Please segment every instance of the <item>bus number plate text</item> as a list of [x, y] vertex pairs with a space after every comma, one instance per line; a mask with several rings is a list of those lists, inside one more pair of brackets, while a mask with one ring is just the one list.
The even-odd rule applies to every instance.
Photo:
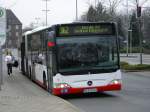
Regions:
[[93, 89], [84, 89], [83, 93], [88, 93], [97, 92], [97, 89], [95, 88], [91, 88]]

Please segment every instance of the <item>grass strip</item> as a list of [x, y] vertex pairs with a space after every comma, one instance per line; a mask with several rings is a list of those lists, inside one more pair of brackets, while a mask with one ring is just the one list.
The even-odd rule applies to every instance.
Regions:
[[150, 70], [150, 65], [146, 64], [140, 64], [132, 65], [126, 62], [121, 62], [120, 65], [121, 65], [121, 69], [126, 70]]

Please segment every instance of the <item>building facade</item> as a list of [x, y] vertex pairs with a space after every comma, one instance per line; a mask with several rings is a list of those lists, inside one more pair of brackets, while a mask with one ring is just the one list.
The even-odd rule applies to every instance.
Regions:
[[7, 33], [6, 42], [4, 47], [7, 48], [18, 48], [20, 47], [20, 43], [22, 34], [22, 23], [20, 21], [13, 12], [9, 9], [6, 10], [7, 24]]

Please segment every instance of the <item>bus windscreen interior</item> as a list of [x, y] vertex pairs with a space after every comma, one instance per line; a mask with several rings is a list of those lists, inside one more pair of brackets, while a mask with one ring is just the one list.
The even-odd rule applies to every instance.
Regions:
[[107, 69], [114, 67], [118, 67], [117, 63], [118, 61], [117, 51], [117, 47], [116, 40], [114, 36], [92, 36], [78, 36], [77, 38], [73, 37], [65, 38], [67, 37], [58, 37], [56, 43], [57, 41], [58, 61], [59, 71], [65, 71], [65, 72], [69, 71], [89, 69]]

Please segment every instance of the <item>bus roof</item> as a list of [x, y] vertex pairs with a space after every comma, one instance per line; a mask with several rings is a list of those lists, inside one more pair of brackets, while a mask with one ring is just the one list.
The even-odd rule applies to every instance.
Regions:
[[34, 29], [26, 32], [22, 35], [27, 35], [32, 34], [36, 32], [44, 30], [50, 27], [51, 26], [41, 26], [39, 27]]
[[116, 24], [116, 22], [111, 22], [113, 21], [109, 22], [99, 21], [100, 22], [95, 22], [81, 21], [77, 21], [70, 23], [65, 23], [52, 25], [55, 26], [68, 25], [74, 25], [87, 24]]
[[50, 27], [51, 26], [42, 26], [38, 27], [32, 30], [31, 33], [33, 33], [44, 30]]
[[65, 25], [76, 25], [85, 24], [83, 25], [88, 24], [101, 24], [99, 23], [106, 24], [115, 24], [115, 22], [104, 22], [102, 21], [98, 22], [94, 22], [82, 21], [84, 22], [80, 21], [75, 21], [77, 22], [67, 23], [57, 24], [50, 26], [41, 26], [30, 31], [25, 32], [23, 35], [29, 35], [43, 30], [47, 29], [51, 27], [59, 27]]
[[31, 31], [27, 31], [24, 33], [23, 34], [23, 35], [27, 35], [31, 33], [32, 29]]

